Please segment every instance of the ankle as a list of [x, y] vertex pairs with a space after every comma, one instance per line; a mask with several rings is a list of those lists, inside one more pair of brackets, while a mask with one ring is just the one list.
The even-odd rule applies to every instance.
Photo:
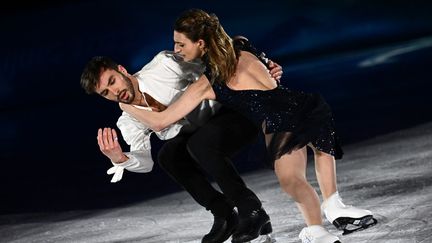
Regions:
[[328, 207], [330, 205], [337, 205], [343, 207], [344, 205], [340, 196], [337, 190], [336, 192], [331, 195], [326, 199], [323, 202], [321, 206], [322, 209], [324, 209]]
[[237, 205], [238, 212], [240, 216], [247, 216], [254, 212], [254, 211], [258, 211], [262, 209], [262, 207], [261, 202], [253, 199], [247, 199]]
[[235, 211], [234, 207], [226, 203], [222, 202], [216, 202], [218, 203], [214, 203], [210, 206], [208, 210], [216, 217], [225, 218], [230, 217], [231, 214]]

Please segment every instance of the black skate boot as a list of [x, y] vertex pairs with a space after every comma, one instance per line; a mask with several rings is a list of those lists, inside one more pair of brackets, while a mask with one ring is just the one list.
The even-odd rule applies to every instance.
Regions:
[[209, 233], [204, 236], [201, 242], [204, 243], [221, 243], [228, 239], [233, 233], [236, 228], [238, 224], [238, 215], [237, 213], [234, 209], [231, 214], [226, 218], [217, 216], [214, 216], [214, 220], [213, 225]]
[[269, 216], [266, 213], [263, 208], [261, 208], [251, 212], [250, 214], [244, 216], [240, 216], [239, 220], [239, 224], [237, 229], [234, 233], [232, 237], [232, 243], [239, 243], [248, 242], [257, 238], [261, 235], [267, 235], [272, 232], [272, 228]]

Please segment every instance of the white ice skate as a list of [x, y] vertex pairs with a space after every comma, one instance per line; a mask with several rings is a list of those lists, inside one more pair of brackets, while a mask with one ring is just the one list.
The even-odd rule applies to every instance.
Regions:
[[352, 233], [356, 231], [365, 229], [377, 223], [377, 220], [373, 216], [371, 211], [357, 208], [352, 206], [345, 205], [337, 192], [336, 192], [325, 201], [322, 203], [321, 208], [325, 215], [328, 220], [337, 228], [344, 231], [343, 234], [344, 235]]
[[326, 230], [323, 226], [319, 225], [314, 225], [307, 227], [303, 228], [299, 235], [300, 240], [301, 239], [302, 243], [341, 243], [340, 239], [335, 235], [332, 234]]
[[272, 234], [268, 234], [264, 235], [260, 235], [257, 239], [247, 242], [248, 243], [273, 243], [277, 242], [275, 238], [273, 238]]

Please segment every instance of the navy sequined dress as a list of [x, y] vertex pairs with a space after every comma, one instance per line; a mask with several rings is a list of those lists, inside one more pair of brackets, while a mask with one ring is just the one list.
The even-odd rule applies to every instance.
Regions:
[[[274, 161], [283, 155], [311, 143], [316, 148], [321, 151], [332, 155], [337, 159], [342, 158], [343, 153], [338, 141], [333, 122], [332, 113], [330, 108], [321, 95], [317, 94], [291, 90], [280, 85], [274, 89], [268, 90], [233, 90], [224, 84], [218, 82], [214, 82], [213, 89], [216, 95], [216, 100], [228, 107], [241, 113], [254, 122], [257, 126], [262, 127], [265, 134], [268, 154], [268, 161], [270, 166], [274, 167]], [[234, 46], [237, 53], [240, 51], [247, 51], [253, 54], [266, 64], [265, 59], [263, 54], [259, 55], [255, 48], [250, 45], [248, 41], [242, 39], [234, 41]], [[210, 81], [211, 73], [206, 70], [206, 74]]]

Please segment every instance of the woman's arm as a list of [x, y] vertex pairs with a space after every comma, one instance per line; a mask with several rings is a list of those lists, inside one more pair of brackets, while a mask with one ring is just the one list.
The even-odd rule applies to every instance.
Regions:
[[202, 102], [205, 99], [215, 99], [215, 95], [213, 90], [206, 76], [202, 75], [197, 81], [189, 85], [185, 92], [182, 94], [180, 98], [170, 105], [164, 111], [160, 112], [156, 112], [139, 109], [131, 105], [125, 104], [120, 103], [120, 108], [126, 112], [130, 114], [138, 120], [148, 126], [155, 131], [160, 131], [165, 128], [183, 118]]

